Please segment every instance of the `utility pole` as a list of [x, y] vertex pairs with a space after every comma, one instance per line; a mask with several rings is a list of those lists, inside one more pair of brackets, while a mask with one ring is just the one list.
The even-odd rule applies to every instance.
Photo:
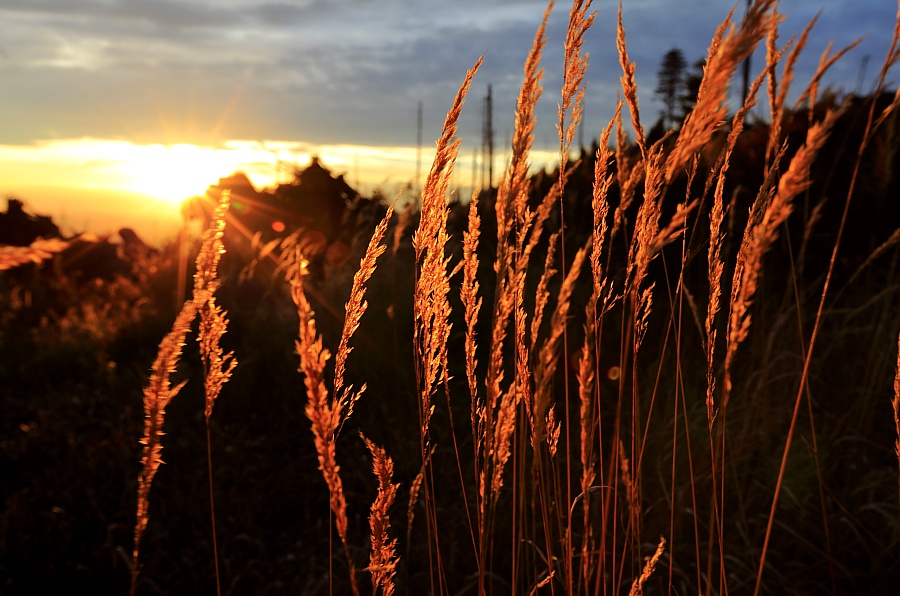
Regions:
[[415, 181], [413, 187], [413, 191], [418, 195], [421, 182], [421, 165], [422, 153], [423, 131], [423, 101], [418, 101], [417, 122], [417, 151], [416, 166]]
[[582, 117], [579, 126], [578, 135], [579, 133], [579, 160], [582, 154], [584, 154], [585, 150], [584, 137], [584, 117], [582, 112]]
[[478, 170], [478, 148], [474, 146], [472, 155], [471, 174], [471, 185], [473, 194], [478, 188], [478, 180], [477, 176]]
[[[494, 138], [494, 130], [492, 124], [492, 88], [489, 83], [486, 97], [484, 102], [483, 125], [483, 143], [482, 147], [487, 168], [488, 174], [487, 184], [486, 188], [493, 188], [493, 160]], [[482, 170], [482, 185], [484, 188], [484, 164]]]
[[[743, 64], [743, 82], [742, 105], [746, 102], [749, 91], [750, 83], [751, 55], [748, 55]], [[746, 0], [747, 10], [746, 8], [745, 16], [749, 12], [751, 0]]]
[[860, 69], [856, 86], [855, 94], [858, 95], [861, 93], [864, 82], [866, 75], [870, 57], [869, 53], [862, 57], [861, 62]]

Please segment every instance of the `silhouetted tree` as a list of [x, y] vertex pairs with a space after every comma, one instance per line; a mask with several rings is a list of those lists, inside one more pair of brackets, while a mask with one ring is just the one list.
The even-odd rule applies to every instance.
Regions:
[[658, 75], [658, 85], [655, 92], [666, 106], [662, 118], [671, 125], [676, 124], [676, 109], [683, 93], [686, 62], [680, 49], [674, 47], [664, 55]]
[[60, 230], [50, 217], [28, 213], [25, 209], [24, 203], [20, 200], [12, 197], [7, 197], [7, 212], [0, 211], [0, 245], [27, 246], [38, 238], [53, 238], [60, 237]]

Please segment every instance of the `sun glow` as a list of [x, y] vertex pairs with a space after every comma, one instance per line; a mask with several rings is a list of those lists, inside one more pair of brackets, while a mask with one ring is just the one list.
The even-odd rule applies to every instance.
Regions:
[[130, 190], [155, 197], [170, 203], [179, 204], [186, 198], [203, 194], [209, 186], [215, 184], [220, 177], [226, 176], [243, 166], [230, 152], [188, 145], [165, 146], [159, 145], [145, 146], [135, 160], [119, 164], [117, 169], [127, 180], [127, 185]]
[[244, 171], [261, 187], [272, 183], [277, 155], [262, 148], [248, 145], [212, 147], [186, 144], [167, 145], [159, 144], [139, 144], [121, 140], [82, 138], [43, 142], [27, 147], [0, 146], [0, 159], [5, 167], [0, 168], [6, 183], [11, 187], [39, 182], [84, 189], [117, 190], [153, 197], [175, 205], [192, 196], [204, 193], [208, 186], [239, 170]]
[[[376, 190], [395, 197], [403, 188], [422, 186], [427, 169], [421, 167], [419, 184], [412, 183], [416, 173], [417, 152], [415, 147], [383, 146], [323, 145], [293, 140], [229, 140], [213, 145], [138, 143], [122, 139], [82, 138], [40, 141], [27, 145], [0, 145], [0, 196], [11, 195], [25, 199], [35, 212], [49, 215], [67, 224], [72, 231], [113, 232], [123, 226], [129, 226], [156, 240], [174, 233], [180, 223], [180, 205], [185, 199], [204, 194], [209, 186], [238, 171], [247, 175], [258, 190], [292, 181], [294, 170], [306, 168], [314, 155], [335, 175], [344, 175], [348, 183], [367, 197]], [[456, 171], [453, 187], [466, 187], [475, 176], [469, 173], [469, 161], [465, 160]], [[422, 164], [430, 164], [434, 149], [426, 148], [421, 155]], [[497, 156], [498, 169], [502, 158]]]

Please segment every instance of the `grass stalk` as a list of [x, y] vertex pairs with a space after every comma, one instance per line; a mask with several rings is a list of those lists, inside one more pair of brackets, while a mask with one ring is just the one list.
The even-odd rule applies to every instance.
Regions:
[[224, 191], [214, 212], [212, 220], [202, 237], [201, 248], [196, 260], [196, 272], [194, 278], [194, 297], [204, 294], [209, 297], [198, 306], [200, 318], [199, 330], [197, 339], [204, 370], [204, 385], [205, 403], [204, 414], [206, 430], [208, 475], [213, 552], [215, 564], [217, 594], [221, 595], [221, 583], [216, 525], [210, 421], [214, 405], [224, 384], [230, 379], [237, 362], [232, 352], [225, 355], [220, 343], [227, 329], [227, 314], [216, 302], [215, 294], [220, 284], [218, 269], [219, 262], [225, 251], [223, 239], [230, 199], [230, 191]]

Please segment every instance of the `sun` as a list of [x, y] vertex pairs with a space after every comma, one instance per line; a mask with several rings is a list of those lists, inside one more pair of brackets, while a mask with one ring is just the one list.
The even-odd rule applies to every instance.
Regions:
[[126, 179], [129, 190], [154, 197], [162, 201], [176, 205], [191, 197], [204, 194], [209, 186], [216, 183], [218, 179], [230, 175], [238, 166], [229, 152], [211, 148], [192, 145], [146, 145], [140, 147], [130, 159], [125, 160], [119, 165], [120, 172]]

